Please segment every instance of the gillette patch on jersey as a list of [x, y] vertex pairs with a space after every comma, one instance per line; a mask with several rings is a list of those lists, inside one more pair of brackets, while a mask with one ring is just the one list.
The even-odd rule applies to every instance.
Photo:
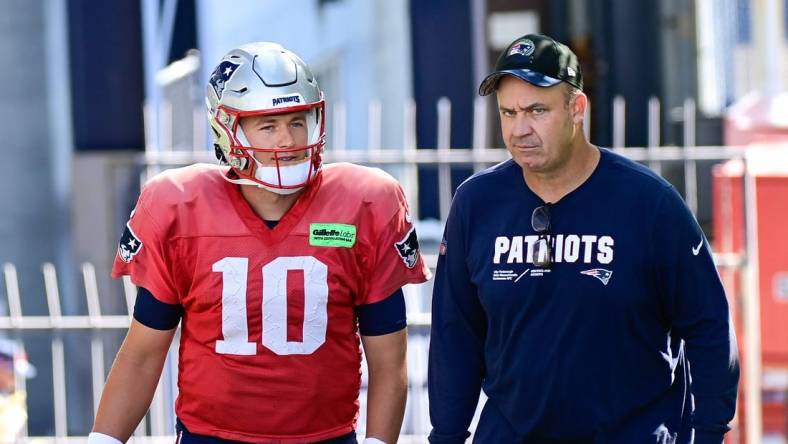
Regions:
[[356, 226], [352, 225], [335, 223], [315, 223], [310, 225], [309, 242], [311, 246], [324, 247], [340, 247], [349, 248], [353, 247], [356, 241]]
[[120, 240], [117, 252], [118, 255], [124, 262], [129, 263], [137, 253], [138, 254], [142, 247], [142, 243], [132, 230], [128, 223]]
[[419, 254], [419, 245], [415, 229], [415, 227], [411, 227], [402, 240], [394, 244], [395, 248], [405, 264], [409, 268], [414, 268], [418, 260]]

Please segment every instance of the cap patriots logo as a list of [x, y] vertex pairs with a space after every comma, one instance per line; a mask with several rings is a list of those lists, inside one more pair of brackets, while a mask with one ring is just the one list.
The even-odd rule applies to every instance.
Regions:
[[221, 99], [226, 82], [230, 79], [240, 65], [229, 61], [222, 61], [216, 68], [211, 75], [209, 82], [219, 99]]
[[580, 273], [585, 275], [592, 276], [598, 279], [605, 285], [607, 285], [613, 273], [612, 271], [604, 269], [599, 268], [589, 269], [590, 270], [581, 271]]
[[514, 43], [510, 48], [508, 55], [521, 54], [519, 55], [529, 56], [534, 53], [535, 48], [535, 44], [529, 39], [524, 39]]

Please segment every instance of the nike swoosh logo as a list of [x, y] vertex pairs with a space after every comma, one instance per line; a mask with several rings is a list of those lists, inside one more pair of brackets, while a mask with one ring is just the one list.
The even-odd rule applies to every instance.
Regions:
[[703, 244], [704, 241], [701, 237], [701, 240], [699, 244], [695, 247], [692, 247], [692, 253], [695, 257], [696, 256], [698, 255]]

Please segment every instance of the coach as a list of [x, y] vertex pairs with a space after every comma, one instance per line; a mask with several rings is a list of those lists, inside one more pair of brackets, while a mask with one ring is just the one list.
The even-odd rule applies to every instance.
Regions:
[[735, 409], [739, 371], [736, 344], [726, 298], [704, 234], [674, 188], [650, 170], [611, 151], [590, 144], [583, 135], [584, 113], [588, 105], [577, 57], [569, 48], [543, 35], [526, 35], [513, 42], [500, 56], [494, 70], [478, 88], [482, 96], [496, 92], [503, 139], [512, 159], [472, 176], [457, 189], [445, 230], [435, 280], [429, 368], [431, 443], [463, 443], [482, 389], [488, 397], [475, 432], [474, 443], [576, 444], [721, 443]]

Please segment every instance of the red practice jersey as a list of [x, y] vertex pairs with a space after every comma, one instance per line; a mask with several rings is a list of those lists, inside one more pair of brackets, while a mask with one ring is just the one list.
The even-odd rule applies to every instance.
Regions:
[[228, 168], [202, 164], [163, 172], [146, 184], [124, 233], [113, 268], [112, 276], [130, 275], [135, 285], [148, 289], [161, 302], [183, 306], [176, 414], [191, 432], [240, 441], [267, 442], [300, 442], [321, 440], [348, 433], [354, 429], [359, 406], [361, 352], [354, 307], [383, 300], [405, 284], [425, 282], [430, 275], [418, 251], [418, 244], [404, 195], [396, 180], [381, 170], [343, 163], [327, 165], [274, 228], [270, 230], [243, 198], [238, 187], [222, 178]]

